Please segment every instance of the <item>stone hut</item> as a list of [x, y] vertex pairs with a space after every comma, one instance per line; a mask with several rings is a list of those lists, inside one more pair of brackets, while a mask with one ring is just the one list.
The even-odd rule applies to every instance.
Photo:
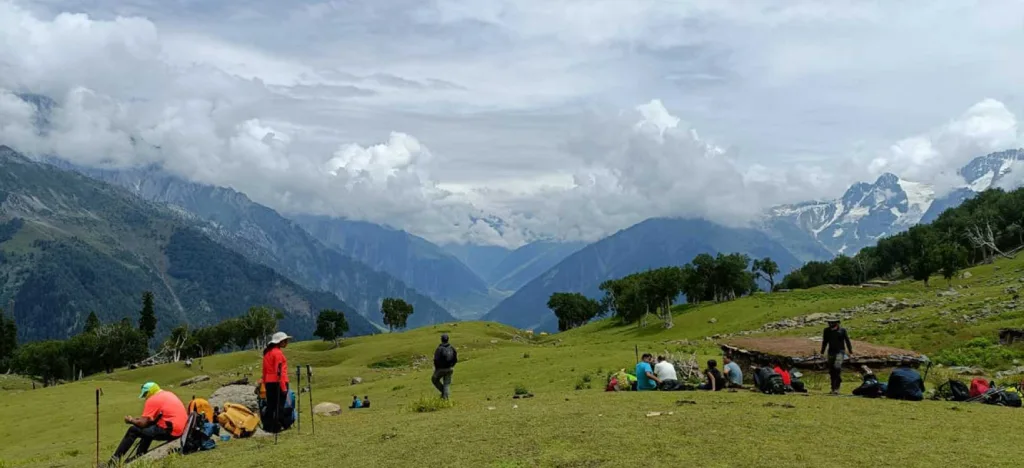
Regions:
[[[768, 364], [774, 359], [778, 359], [797, 369], [812, 370], [825, 370], [827, 363], [826, 357], [818, 354], [822, 341], [807, 338], [793, 337], [740, 337], [720, 344], [722, 350], [742, 367], [746, 381], [751, 366], [763, 366]], [[845, 368], [857, 369], [862, 365], [867, 365], [873, 369], [897, 367], [903, 360], [910, 360], [917, 367], [929, 361], [927, 357], [917, 352], [852, 340], [854, 355], [843, 362]]]

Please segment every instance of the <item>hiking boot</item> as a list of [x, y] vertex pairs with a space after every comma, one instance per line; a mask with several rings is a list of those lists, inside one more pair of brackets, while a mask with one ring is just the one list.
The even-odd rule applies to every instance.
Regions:
[[837, 390], [832, 390], [830, 393], [830, 395], [839, 395], [839, 391]]

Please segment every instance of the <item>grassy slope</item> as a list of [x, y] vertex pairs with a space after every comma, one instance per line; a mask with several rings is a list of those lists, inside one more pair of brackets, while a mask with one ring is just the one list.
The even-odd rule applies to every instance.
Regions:
[[[975, 325], [957, 325], [935, 314], [940, 310], [957, 310], [962, 315], [982, 307], [986, 299], [1006, 300], [1003, 289], [1023, 276], [1024, 260], [973, 269], [962, 296], [949, 302], [936, 296], [941, 280], [930, 290], [918, 284], [881, 289], [823, 289], [753, 297], [725, 304], [678, 308], [674, 329], [625, 327], [602, 321], [571, 332], [530, 340], [512, 339], [518, 331], [494, 323], [468, 322], [423, 328], [406, 333], [349, 339], [338, 350], [319, 342], [298, 343], [287, 350], [290, 362], [315, 366], [314, 402], [331, 401], [346, 405], [353, 393], [372, 396], [374, 408], [316, 420], [316, 436], [309, 434], [308, 396], [304, 396], [303, 434], [285, 433], [275, 448], [272, 439], [222, 442], [215, 451], [166, 461], [166, 466], [269, 466], [271, 461], [303, 461], [309, 466], [532, 466], [606, 466], [636, 463], [639, 452], [673, 454], [671, 464], [651, 460], [647, 466], [747, 466], [768, 464], [783, 466], [863, 466], [869, 464], [920, 466], [1015, 466], [1024, 423], [1019, 409], [928, 401], [917, 403], [820, 396], [821, 378], [811, 378], [812, 395], [771, 397], [750, 393], [603, 393], [601, 383], [608, 370], [633, 366], [633, 344], [654, 352], [681, 349], [671, 341], [756, 328], [766, 321], [817, 312], [830, 312], [888, 297], [926, 302], [924, 307], [897, 312], [913, 319], [911, 325], [876, 325], [877, 314], [845, 323], [856, 339], [911, 346], [930, 354], [976, 336], [990, 336], [998, 325], [1024, 325], [1024, 314], [1014, 311]], [[93, 389], [99, 385], [105, 392], [101, 409], [102, 456], [108, 456], [124, 431], [122, 415], [139, 413], [138, 385], [154, 378], [166, 387], [200, 372], [178, 364], [117, 373], [92, 380], [32, 392], [22, 383], [1, 386], [0, 420], [17, 422], [0, 425], [0, 466], [86, 466], [93, 459]], [[462, 360], [455, 373], [453, 388], [456, 407], [433, 413], [414, 413], [408, 408], [416, 399], [435, 393], [429, 382], [430, 366], [374, 369], [369, 366], [386, 359], [409, 363], [417, 354], [430, 355], [441, 331], [450, 331]], [[206, 358], [203, 371], [218, 381], [234, 380], [239, 372], [255, 375], [260, 356], [252, 351]], [[217, 385], [211, 382], [188, 389], [171, 388], [183, 398], [211, 393]], [[538, 395], [528, 400], [510, 399], [514, 386], [523, 385]], [[717, 356], [713, 342], [693, 349], [704, 359]], [[577, 391], [573, 388], [584, 375], [591, 375], [593, 389]], [[971, 427], [997, 427], [981, 437], [967, 430]], [[808, 336], [820, 332], [815, 328], [788, 332]], [[366, 379], [360, 386], [348, 385], [354, 375]], [[844, 392], [855, 387], [855, 376], [848, 377]], [[26, 408], [39, 408], [37, 417], [26, 417]], [[943, 373], [934, 369], [929, 381], [937, 382]], [[696, 401], [695, 405], [675, 406], [679, 399]], [[647, 411], [675, 412], [647, 418]], [[796, 408], [772, 406], [768, 403], [790, 403]]]

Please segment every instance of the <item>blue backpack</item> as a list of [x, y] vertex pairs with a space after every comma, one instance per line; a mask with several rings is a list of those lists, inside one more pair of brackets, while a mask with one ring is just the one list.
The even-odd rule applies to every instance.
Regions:
[[294, 391], [289, 390], [283, 406], [284, 413], [281, 415], [280, 422], [283, 429], [289, 428], [298, 418], [298, 413], [296, 407], [296, 401], [297, 397]]

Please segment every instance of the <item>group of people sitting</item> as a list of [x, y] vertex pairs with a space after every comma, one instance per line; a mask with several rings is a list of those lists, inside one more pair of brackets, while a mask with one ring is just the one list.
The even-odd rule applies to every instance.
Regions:
[[[663, 356], [658, 356], [656, 361], [652, 354], [644, 353], [635, 369], [635, 374], [630, 374], [622, 370], [610, 377], [606, 391], [643, 391], [658, 390], [663, 391], [696, 390], [718, 391], [733, 388], [746, 388], [743, 383], [744, 375], [740, 366], [728, 355], [723, 356], [723, 367], [719, 369], [718, 362], [714, 359], [707, 361], [706, 368], [701, 371], [702, 383], [698, 385], [680, 383], [675, 365]], [[787, 370], [781, 361], [775, 360], [770, 366], [752, 367], [755, 388], [766, 393], [807, 392], [806, 387], [800, 379], [801, 374], [794, 370]]]
[[920, 401], [924, 399], [925, 386], [923, 378], [917, 370], [913, 369], [911, 361], [902, 361], [900, 365], [891, 372], [888, 382], [881, 382], [868, 366], [862, 365], [860, 371], [862, 375], [862, 384], [852, 391], [854, 395], [870, 398], [877, 398], [883, 396], [889, 399], [895, 399], [913, 401]]
[[364, 396], [361, 401], [357, 395], [353, 395], [353, 400], [350, 409], [366, 408], [370, 408], [370, 404], [371, 404], [370, 400], [368, 396]]

